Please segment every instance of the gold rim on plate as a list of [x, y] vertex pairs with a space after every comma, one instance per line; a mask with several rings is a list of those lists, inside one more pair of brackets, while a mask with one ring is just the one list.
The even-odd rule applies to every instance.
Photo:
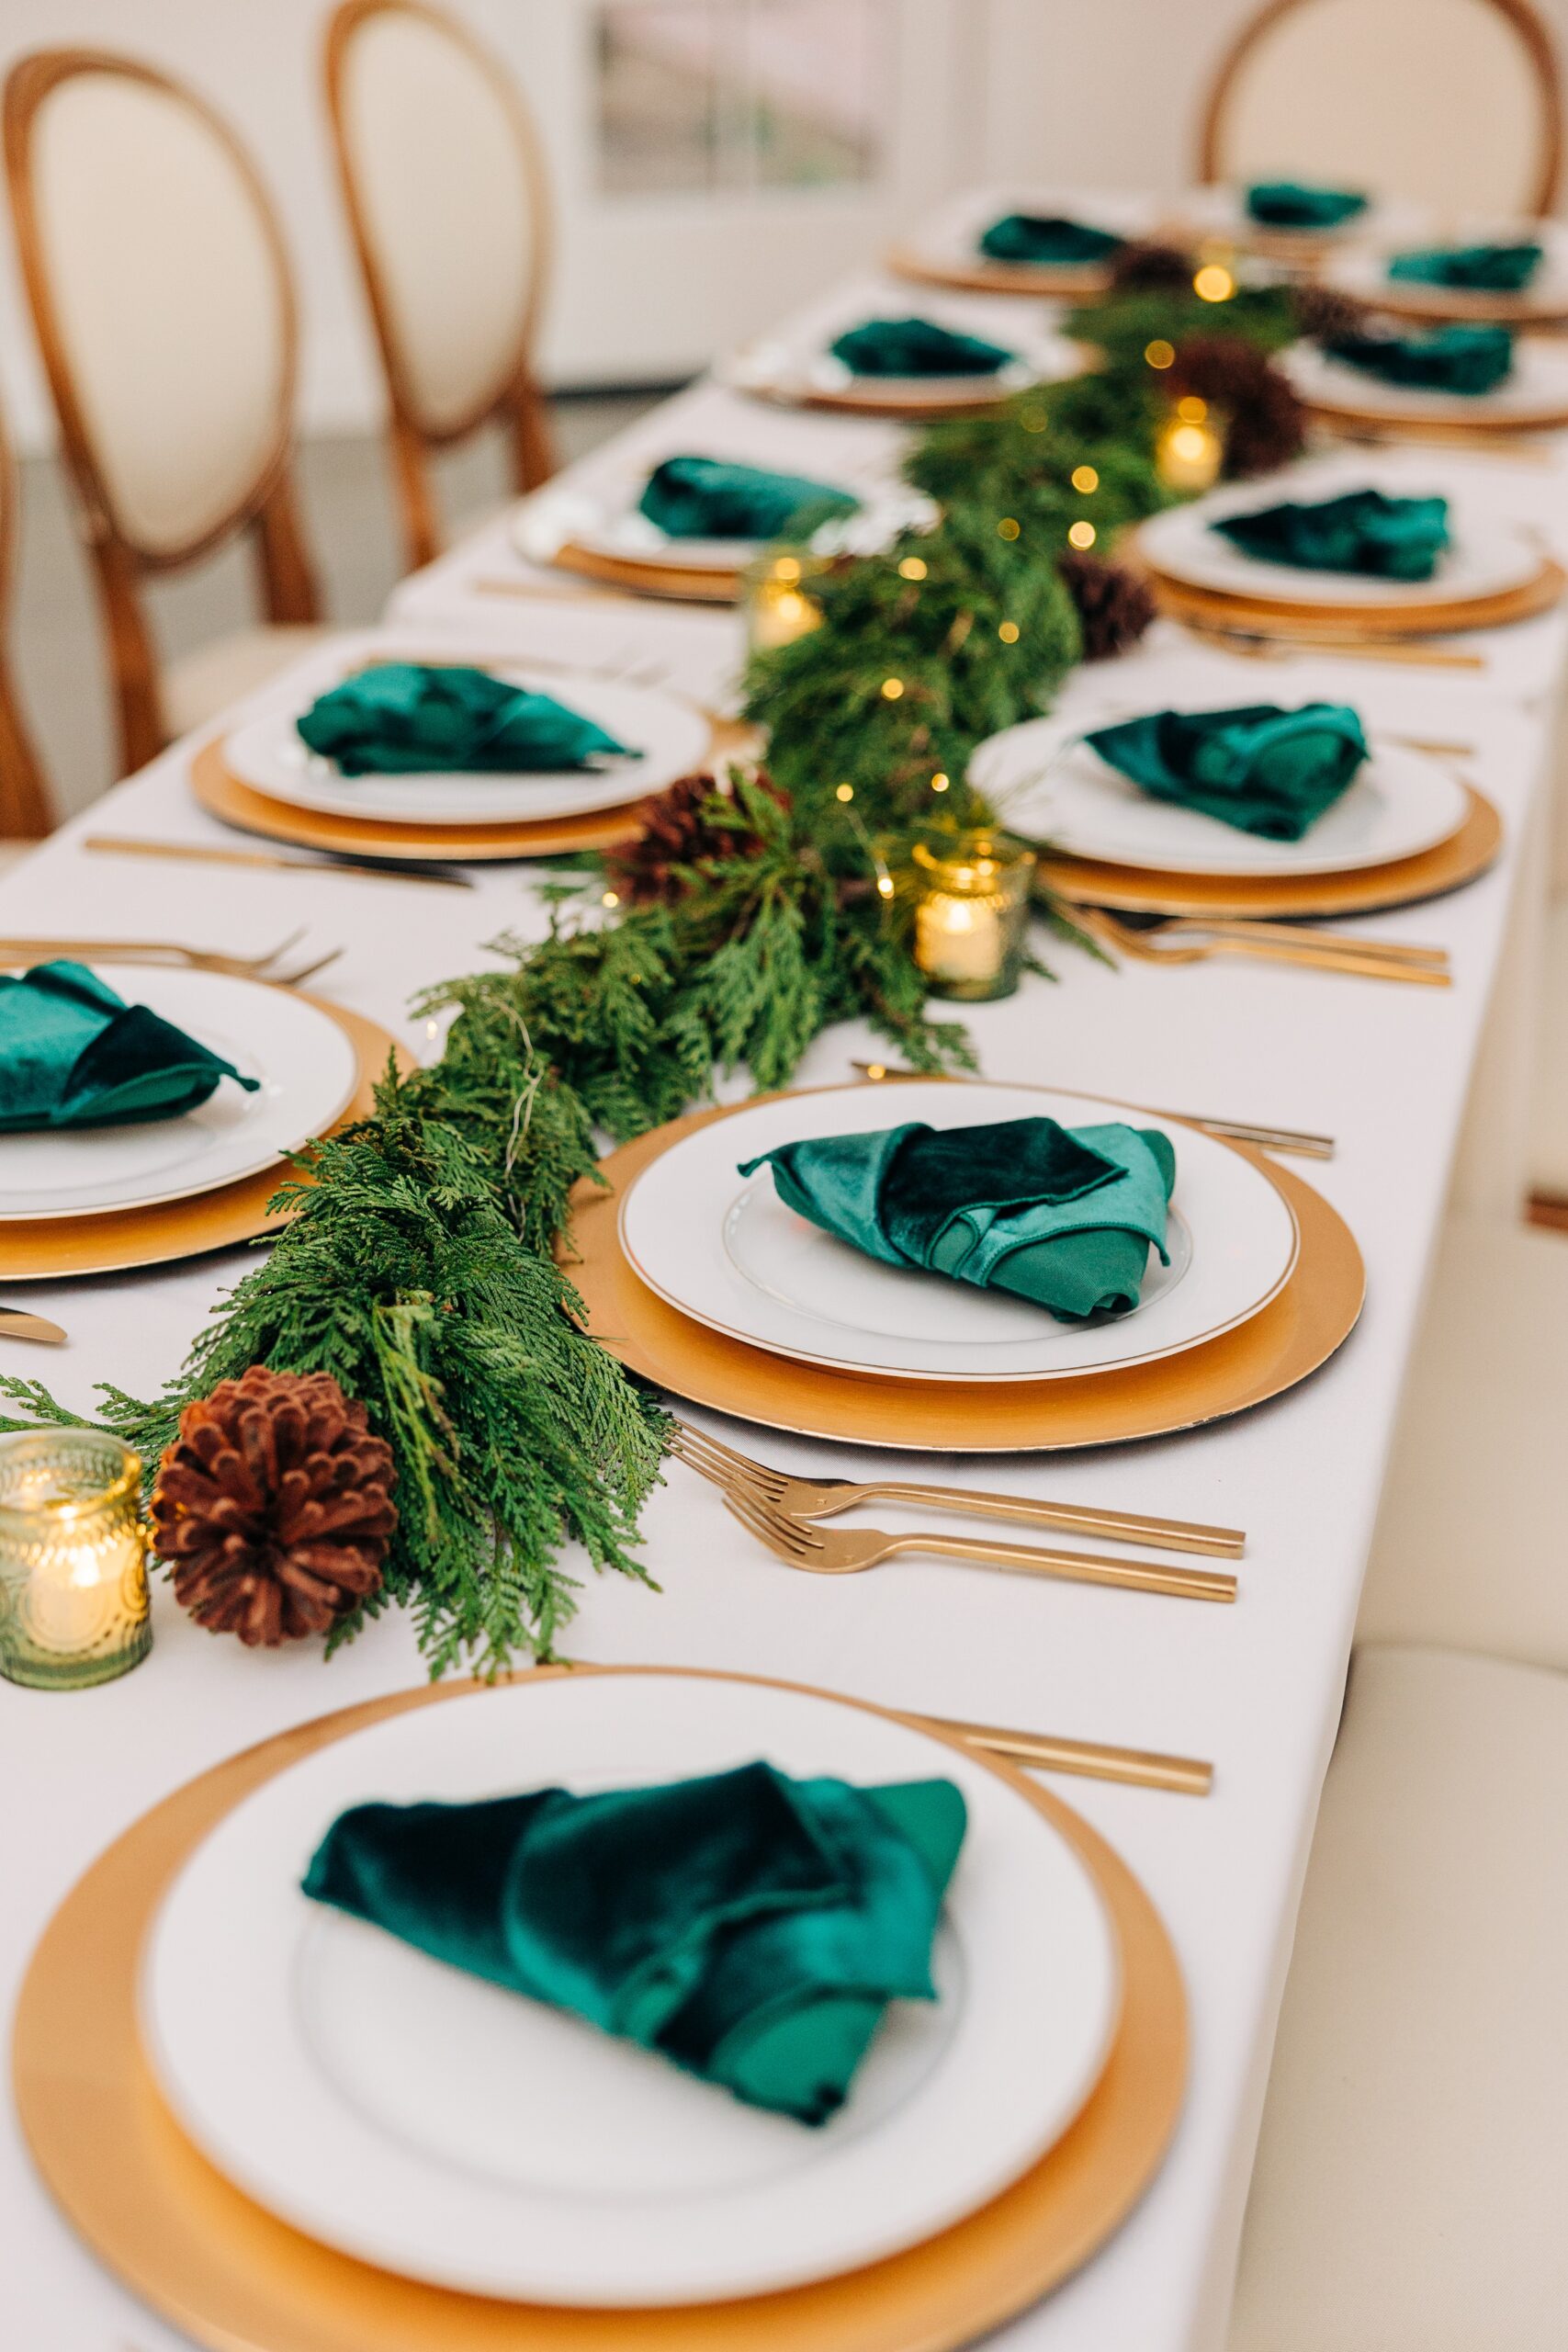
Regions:
[[1212, 628], [1259, 634], [1330, 646], [1392, 638], [1414, 638], [1498, 628], [1536, 616], [1556, 605], [1568, 585], [1568, 573], [1556, 561], [1544, 557], [1535, 575], [1513, 588], [1474, 596], [1415, 603], [1392, 599], [1330, 606], [1304, 595], [1301, 600], [1264, 599], [1202, 587], [1162, 571], [1145, 555], [1147, 577], [1163, 609], [1179, 620], [1189, 619]]
[[[20, 2125], [43, 2181], [82, 2239], [141, 2300], [211, 2352], [949, 2352], [1028, 2307], [1081, 2265], [1123, 2221], [1154, 2177], [1179, 2113], [1187, 2066], [1187, 2008], [1179, 1964], [1158, 1914], [1125, 1864], [1075, 1812], [1011, 1767], [921, 1723], [914, 1725], [1016, 1787], [1063, 1836], [1097, 1883], [1121, 1948], [1124, 1997], [1118, 2033], [1099, 2084], [1066, 2135], [999, 2198], [923, 2244], [860, 2270], [759, 2299], [673, 2309], [599, 2311], [509, 2303], [405, 2281], [316, 2244], [251, 2202], [199, 2155], [163, 2104], [137, 2041], [137, 1978], [143, 1940], [165, 1890], [196, 1845], [256, 1786], [333, 1741], [411, 1709], [484, 1694], [471, 1683], [399, 1692], [289, 1730], [196, 1778], [141, 1817], [92, 1866], [56, 1911], [35, 1951], [17, 2005], [12, 2080]], [[539, 1673], [671, 1673], [694, 1669], [580, 1667]], [[811, 1691], [873, 1713], [893, 1713], [834, 1693]]]
[[668, 565], [586, 547], [578, 542], [567, 539], [547, 558], [551, 565], [594, 581], [620, 586], [639, 594], [723, 605], [738, 603], [743, 587], [740, 569]]
[[967, 291], [1032, 296], [1042, 299], [1093, 300], [1109, 292], [1114, 281], [1110, 266], [1102, 263], [1076, 266], [977, 260], [943, 260], [904, 245], [890, 249], [885, 265], [894, 275], [917, 283]]
[[620, 1243], [619, 1198], [643, 1169], [694, 1130], [773, 1097], [689, 1114], [614, 1151], [600, 1166], [609, 1189], [585, 1179], [574, 1192], [572, 1233], [561, 1250], [563, 1267], [583, 1302], [587, 1329], [626, 1368], [681, 1397], [759, 1425], [833, 1441], [879, 1444], [897, 1449], [985, 1453], [1090, 1447], [1171, 1433], [1242, 1411], [1292, 1387], [1328, 1360], [1355, 1327], [1364, 1296], [1364, 1268], [1356, 1241], [1337, 1212], [1303, 1180], [1244, 1145], [1225, 1143], [1274, 1183], [1296, 1218], [1300, 1250], [1292, 1277], [1271, 1302], [1237, 1329], [1155, 1363], [1037, 1383], [983, 1384], [887, 1380], [779, 1356], [698, 1324], [664, 1303], [637, 1277]]
[[1552, 329], [1568, 322], [1568, 295], [1543, 303], [1526, 293], [1513, 294], [1428, 285], [1385, 278], [1371, 291], [1359, 285], [1337, 288], [1354, 300], [1397, 316], [1438, 323], [1495, 323], [1527, 332], [1533, 328]]
[[1503, 840], [1502, 820], [1493, 804], [1467, 785], [1468, 812], [1454, 834], [1416, 855], [1365, 868], [1318, 874], [1257, 876], [1204, 875], [1127, 866], [1043, 852], [1039, 870], [1041, 882], [1068, 897], [1111, 910], [1192, 917], [1339, 916], [1384, 910], [1442, 895], [1473, 880], [1495, 862]]
[[1427, 431], [1438, 431], [1446, 438], [1472, 440], [1483, 447], [1488, 441], [1554, 431], [1568, 425], [1568, 403], [1534, 411], [1474, 414], [1459, 412], [1457, 406], [1438, 416], [1421, 405], [1405, 408], [1367, 404], [1350, 396], [1329, 398], [1317, 391], [1301, 397], [1311, 417], [1338, 424], [1350, 424], [1359, 428], [1384, 430], [1418, 438]]
[[[291, 1171], [283, 1158], [247, 1178], [170, 1201], [59, 1219], [7, 1220], [0, 1228], [0, 1281], [17, 1283], [107, 1273], [165, 1263], [244, 1242], [280, 1228], [287, 1217], [268, 1214], [267, 1204]], [[333, 1128], [370, 1116], [374, 1107], [374, 1088], [392, 1056], [402, 1071], [412, 1067], [412, 1059], [388, 1031], [356, 1012], [301, 990], [296, 992], [346, 1033], [355, 1051], [357, 1068], [355, 1090]]]

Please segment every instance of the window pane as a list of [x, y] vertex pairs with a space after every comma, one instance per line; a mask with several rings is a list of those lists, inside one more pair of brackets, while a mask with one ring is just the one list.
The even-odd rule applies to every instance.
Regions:
[[637, 5], [637, 0], [609, 0], [599, 17], [599, 181], [608, 193], [674, 192], [711, 188], [720, 184], [725, 137], [724, 52], [731, 46], [724, 0], [674, 0], [674, 5]]
[[750, 60], [756, 179], [773, 187], [868, 182], [878, 171], [892, 76], [891, 9], [887, 0], [753, 0], [750, 15]]

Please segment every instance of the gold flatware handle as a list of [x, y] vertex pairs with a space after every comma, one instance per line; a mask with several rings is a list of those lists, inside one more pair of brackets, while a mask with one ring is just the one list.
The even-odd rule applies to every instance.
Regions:
[[1213, 1766], [1203, 1760], [1133, 1748], [1070, 1739], [938, 1716], [910, 1715], [909, 1721], [959, 1736], [966, 1744], [1014, 1761], [1082, 1776], [1197, 1796], [1208, 1796], [1213, 1785]]
[[206, 959], [208, 951], [187, 948], [172, 944], [142, 941], [8, 938], [0, 941], [0, 962], [9, 964], [57, 957], [93, 957], [107, 962], [198, 965]]
[[62, 1327], [49, 1319], [24, 1310], [0, 1309], [0, 1337], [55, 1345], [66, 1344], [68, 1334]]
[[1126, 1562], [1088, 1554], [998, 1543], [936, 1532], [895, 1535], [887, 1539], [891, 1551], [913, 1551], [1030, 1574], [1139, 1591], [1220, 1602], [1235, 1602], [1238, 1590], [1235, 1575], [1149, 1562]]
[[1197, 937], [1201, 935], [1244, 940], [1255, 939], [1328, 953], [1343, 952], [1363, 957], [1436, 969], [1447, 969], [1450, 952], [1445, 948], [1370, 938], [1303, 925], [1248, 920], [1247, 918], [1176, 918], [1158, 926], [1150, 936]]
[[1342, 642], [1211, 626], [1183, 617], [1180, 626], [1201, 639], [1242, 653], [1368, 662], [1483, 673], [1491, 665], [1486, 654], [1412, 641], [1379, 640]]
[[886, 1481], [860, 1483], [859, 1491], [863, 1498], [929, 1505], [966, 1513], [1048, 1526], [1109, 1540], [1153, 1544], [1169, 1549], [1239, 1558], [1245, 1550], [1245, 1531], [1119, 1511], [1077, 1507], [1000, 1494], [915, 1482]]
[[1449, 970], [1424, 964], [1404, 963], [1371, 954], [1354, 954], [1343, 949], [1315, 951], [1304, 943], [1288, 945], [1278, 942], [1224, 936], [1214, 940], [1211, 953], [1293, 966], [1299, 968], [1337, 972], [1400, 983], [1447, 988], [1452, 984]]
[[311, 859], [291, 858], [258, 852], [129, 837], [95, 835], [85, 838], [79, 845], [87, 852], [270, 871], [463, 888], [472, 887], [466, 876], [438, 872], [429, 864], [378, 864], [344, 855]]
[[[1145, 1106], [1151, 1116], [1174, 1119], [1225, 1139], [1241, 1141], [1284, 1154], [1325, 1160], [1335, 1157], [1335, 1139], [1329, 1136], [1155, 1106]], [[920, 1078], [924, 1074], [902, 1066], [852, 1057], [851, 1067], [873, 1082]]]

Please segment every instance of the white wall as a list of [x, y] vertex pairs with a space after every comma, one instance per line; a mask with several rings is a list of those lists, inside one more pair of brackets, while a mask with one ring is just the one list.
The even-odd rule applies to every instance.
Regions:
[[[940, 46], [953, 67], [918, 98], [921, 120], [908, 126], [903, 186], [935, 192], [966, 179], [1043, 174], [1069, 184], [1179, 188], [1189, 175], [1201, 96], [1226, 42], [1256, 0], [885, 0], [916, 33], [916, 56]], [[694, 266], [696, 243], [676, 244], [676, 215], [637, 207], [615, 223], [586, 189], [584, 0], [446, 0], [507, 62], [536, 105], [561, 198], [561, 268], [543, 360], [553, 381], [609, 380], [628, 351], [637, 373], [682, 372], [880, 242], [886, 226], [874, 210], [831, 213], [829, 234], [802, 234], [782, 211], [757, 220], [728, 268]], [[245, 139], [278, 202], [298, 278], [304, 328], [302, 411], [308, 431], [362, 429], [380, 413], [375, 367], [327, 150], [320, 74], [321, 40], [332, 0], [0, 0], [0, 73], [32, 48], [93, 44], [137, 55], [186, 79], [224, 111]], [[46, 446], [51, 425], [6, 223], [0, 227], [0, 400], [19, 447]], [[1559, 37], [1568, 46], [1568, 0], [1538, 0]], [[694, 213], [686, 237], [701, 240]]]

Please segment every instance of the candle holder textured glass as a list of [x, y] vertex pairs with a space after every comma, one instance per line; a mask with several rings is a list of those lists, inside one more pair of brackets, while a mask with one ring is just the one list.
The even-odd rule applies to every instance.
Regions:
[[1016, 990], [1023, 966], [1035, 853], [1022, 842], [988, 831], [966, 831], [915, 845], [915, 959], [935, 995], [963, 1001], [980, 1001], [1007, 996]]
[[749, 650], [753, 652], [772, 650], [814, 630], [822, 621], [821, 606], [810, 591], [810, 583], [829, 569], [831, 560], [803, 548], [773, 548], [748, 567], [744, 578], [744, 609]]
[[111, 1679], [139, 1663], [152, 1646], [144, 1540], [140, 1519], [141, 1461], [116, 1440], [96, 1430], [67, 1429], [0, 1436], [0, 1673], [18, 1683], [44, 1689], [78, 1689]]

